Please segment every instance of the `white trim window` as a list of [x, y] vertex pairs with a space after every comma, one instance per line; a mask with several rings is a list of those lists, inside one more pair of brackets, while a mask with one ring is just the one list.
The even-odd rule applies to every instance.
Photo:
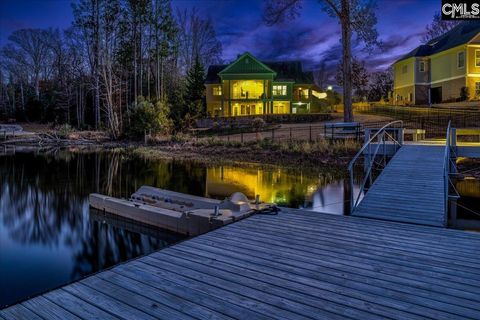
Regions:
[[476, 49], [478, 50], [475, 50], [475, 65], [476, 67], [480, 67], [480, 49]]
[[273, 95], [276, 96], [286, 96], [287, 94], [287, 86], [285, 85], [274, 85], [273, 88]]
[[222, 86], [217, 86], [213, 87], [213, 95], [216, 96], [222, 96]]
[[462, 51], [457, 53], [457, 68], [459, 68], [460, 69], [465, 67], [465, 51]]
[[425, 61], [420, 61], [419, 64], [419, 72], [425, 72]]

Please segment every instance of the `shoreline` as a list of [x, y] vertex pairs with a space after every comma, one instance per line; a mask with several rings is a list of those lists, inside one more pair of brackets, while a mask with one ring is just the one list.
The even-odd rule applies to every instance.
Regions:
[[97, 149], [110, 150], [121, 149], [149, 159], [174, 159], [190, 161], [196, 161], [208, 164], [216, 164], [235, 163], [279, 166], [297, 168], [302, 167], [320, 170], [325, 169], [335, 170], [346, 172], [346, 168], [350, 160], [358, 150], [358, 144], [354, 142], [338, 142], [316, 141], [312, 142], [300, 141], [273, 143], [265, 141], [241, 143], [237, 142], [228, 142], [212, 139], [207, 139], [192, 141], [163, 141], [155, 143], [145, 144], [140, 142], [130, 141], [95, 140], [83, 139], [59, 139], [41, 143], [37, 140], [25, 141], [27, 140], [18, 141], [12, 140], [0, 143], [0, 151], [3, 145], [7, 150], [11, 147], [27, 149], [50, 149], [54, 148]]

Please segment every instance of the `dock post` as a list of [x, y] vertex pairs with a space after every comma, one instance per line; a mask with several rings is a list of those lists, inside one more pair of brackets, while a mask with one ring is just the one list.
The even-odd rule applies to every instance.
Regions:
[[445, 224], [447, 227], [450, 220], [451, 223], [449, 223], [453, 226], [455, 226], [457, 221], [457, 200], [456, 198], [452, 198], [452, 199], [446, 201], [449, 201], [449, 206], [448, 214], [446, 215], [446, 219]]
[[399, 128], [397, 132], [398, 136], [398, 141], [400, 145], [403, 145], [404, 141], [404, 128]]

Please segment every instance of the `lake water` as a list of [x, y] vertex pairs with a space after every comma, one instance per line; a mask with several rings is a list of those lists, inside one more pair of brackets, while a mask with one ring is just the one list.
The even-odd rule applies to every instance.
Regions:
[[107, 152], [60, 150], [22, 152], [17, 150], [14, 154], [0, 155], [0, 308], [73, 281], [126, 260], [146, 254], [181, 240], [182, 236], [157, 230], [115, 219], [108, 219], [88, 206], [88, 196], [92, 191], [119, 197], [128, 197], [143, 184], [191, 194], [222, 199], [237, 191], [242, 192], [252, 199], [258, 194], [261, 200], [295, 208], [302, 207], [335, 214], [348, 214], [349, 185], [342, 172], [326, 171], [314, 173], [307, 169], [292, 169], [251, 165], [210, 166], [193, 162], [165, 160], [148, 160], [122, 152]]

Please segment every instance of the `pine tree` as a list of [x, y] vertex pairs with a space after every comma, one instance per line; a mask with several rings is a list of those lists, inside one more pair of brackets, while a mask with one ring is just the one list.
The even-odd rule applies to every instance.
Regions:
[[190, 69], [187, 74], [186, 83], [186, 88], [185, 95], [184, 99], [186, 108], [183, 117], [188, 113], [191, 117], [197, 117], [205, 114], [205, 91], [204, 80], [205, 74], [203, 66], [198, 55], [196, 55], [194, 63]]

